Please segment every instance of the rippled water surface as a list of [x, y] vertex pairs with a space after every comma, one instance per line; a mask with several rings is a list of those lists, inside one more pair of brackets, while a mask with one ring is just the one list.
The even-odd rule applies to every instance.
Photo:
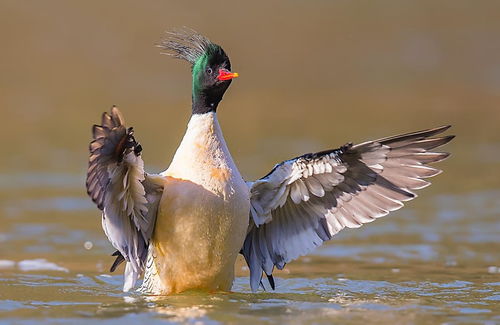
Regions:
[[[65, 322], [84, 323], [97, 318], [111, 323], [128, 322], [157, 322], [256, 323], [313, 323], [377, 321], [406, 323], [435, 322], [466, 322], [475, 321], [488, 324], [499, 322], [500, 284], [498, 262], [498, 244], [500, 203], [497, 199], [500, 192], [490, 191], [465, 194], [429, 196], [386, 219], [356, 230], [346, 230], [327, 245], [289, 265], [284, 271], [277, 273], [277, 291], [250, 292], [246, 268], [241, 260], [237, 265], [238, 276], [232, 293], [207, 294], [194, 292], [168, 297], [142, 297], [137, 294], [121, 293], [122, 275], [109, 275], [106, 270], [112, 259], [106, 255], [112, 250], [98, 228], [98, 219], [92, 205], [84, 198], [61, 195], [42, 195], [41, 199], [12, 199], [4, 208], [0, 270], [0, 314], [2, 318], [28, 325], [41, 319], [49, 323]], [[38, 177], [39, 185], [48, 190], [59, 191], [61, 184], [51, 184]], [[29, 187], [20, 187], [17, 191], [34, 190]], [[80, 180], [74, 177], [75, 187], [80, 186]]]
[[[2, 129], [2, 158], [0, 162], [0, 323], [27, 324], [86, 324], [96, 320], [111, 324], [173, 323], [218, 324], [353, 324], [374, 323], [401, 324], [500, 324], [500, 69], [498, 3], [491, 1], [403, 2], [374, 5], [371, 1], [295, 1], [216, 5], [212, 1], [186, 5], [151, 0], [148, 6], [134, 1], [76, 2], [51, 1], [41, 2], [0, 1], [0, 77]], [[116, 273], [108, 273], [113, 250], [101, 230], [99, 213], [85, 194], [84, 183], [90, 126], [97, 122], [102, 111], [118, 103], [143, 146], [147, 170], [156, 172], [166, 168], [189, 119], [190, 84], [187, 64], [162, 57], [153, 46], [165, 29], [187, 24], [222, 43], [241, 77], [234, 81], [219, 110], [221, 123], [229, 146], [244, 176], [250, 180], [266, 174], [275, 163], [300, 154], [383, 136], [451, 123], [457, 138], [444, 149], [454, 154], [438, 166], [446, 172], [434, 178], [432, 186], [419, 192], [419, 197], [402, 209], [360, 228], [344, 230], [327, 244], [276, 272], [277, 289], [251, 293], [245, 262], [237, 260], [234, 292], [210, 294], [195, 292], [166, 297], [154, 297], [122, 292], [122, 268]]]

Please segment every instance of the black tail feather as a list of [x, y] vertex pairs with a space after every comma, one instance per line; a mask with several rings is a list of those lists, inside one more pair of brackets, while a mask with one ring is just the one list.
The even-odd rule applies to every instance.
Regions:
[[268, 275], [266, 273], [267, 278], [272, 289], [275, 290], [275, 282], [272, 274]]
[[116, 258], [110, 269], [110, 272], [114, 272], [117, 267], [122, 263], [126, 260], [125, 259], [121, 253], [117, 250], [110, 256], [116, 256]]

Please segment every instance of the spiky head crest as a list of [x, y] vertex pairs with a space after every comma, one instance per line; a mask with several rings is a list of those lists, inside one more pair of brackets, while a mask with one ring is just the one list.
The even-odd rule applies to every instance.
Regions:
[[223, 56], [227, 57], [222, 48], [218, 45], [210, 41], [209, 39], [193, 30], [188, 28], [184, 28], [178, 29], [166, 33], [167, 37], [159, 43], [159, 47], [165, 50], [164, 54], [170, 55], [170, 56], [188, 61], [193, 66], [203, 55], [212, 56]]

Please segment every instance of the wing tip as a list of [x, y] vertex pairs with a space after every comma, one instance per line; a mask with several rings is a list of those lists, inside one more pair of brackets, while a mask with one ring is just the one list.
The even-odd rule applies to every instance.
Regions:
[[425, 129], [418, 131], [412, 133], [416, 134], [429, 134], [427, 137], [439, 134], [444, 132], [451, 128], [453, 126], [450, 124], [445, 124], [447, 125], [443, 125], [436, 127], [428, 129]]
[[[438, 127], [400, 134], [383, 138], [377, 140], [364, 142], [356, 146], [361, 146], [361, 145], [373, 142], [377, 142], [383, 144], [387, 144], [387, 145], [392, 143], [411, 139], [415, 140], [420, 139], [420, 140], [429, 139], [442, 139], [440, 138], [430, 138], [436, 135], [441, 134], [453, 126], [449, 124], [447, 125], [443, 125]], [[456, 136], [451, 135], [449, 136], [444, 136], [441, 138], [446, 138], [451, 137], [445, 143], [450, 141]]]
[[451, 124], [447, 124], [445, 125], [439, 126], [435, 128], [435, 130], [439, 130], [440, 132], [440, 133], [445, 131], [451, 128], [452, 126]]
[[448, 143], [449, 142], [455, 138], [457, 136], [455, 135], [449, 135], [445, 136], [442, 138], [447, 140], [444, 144]]

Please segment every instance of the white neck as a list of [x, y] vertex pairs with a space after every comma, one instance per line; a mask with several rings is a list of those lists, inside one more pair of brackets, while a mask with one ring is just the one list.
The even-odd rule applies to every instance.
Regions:
[[233, 161], [226, 144], [215, 112], [210, 112], [203, 114], [193, 114], [190, 120], [185, 134], [175, 154], [171, 164], [165, 173], [167, 175], [187, 179], [200, 181], [200, 178], [205, 178], [207, 173], [213, 173], [213, 168], [222, 169], [227, 169], [232, 172], [239, 174]]

